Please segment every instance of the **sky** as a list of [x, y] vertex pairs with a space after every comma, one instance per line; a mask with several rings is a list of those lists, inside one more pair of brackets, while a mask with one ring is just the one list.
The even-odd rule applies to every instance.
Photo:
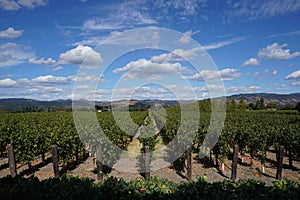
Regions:
[[243, 93], [276, 93], [285, 94], [299, 92], [300, 86], [300, 0], [247, 0], [243, 1], [223, 0], [131, 0], [124, 1], [106, 0], [0, 0], [0, 98], [27, 98], [43, 100], [68, 99], [93, 99], [97, 100], [138, 99], [201, 99], [210, 97]]

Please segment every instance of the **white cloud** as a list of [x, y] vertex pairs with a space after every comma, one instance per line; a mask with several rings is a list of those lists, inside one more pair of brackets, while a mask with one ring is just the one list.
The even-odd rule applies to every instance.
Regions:
[[285, 80], [292, 80], [292, 83], [291, 81], [290, 85], [295, 86], [300, 86], [300, 70], [296, 70], [298, 71], [295, 71], [285, 77]]
[[268, 36], [268, 38], [272, 38], [276, 37], [287, 36], [300, 35], [300, 30], [296, 31], [288, 32], [287, 33], [275, 34]]
[[201, 46], [206, 50], [208, 50], [220, 48], [224, 46], [225, 46], [241, 41], [246, 39], [249, 37], [239, 37], [235, 38], [227, 40], [220, 42], [210, 44], [206, 45]]
[[285, 77], [286, 80], [294, 80], [292, 79], [296, 80], [300, 80], [300, 70], [296, 70], [298, 71], [295, 71]]
[[58, 67], [50, 68], [50, 70], [54, 71], [58, 71], [64, 68], [61, 66], [56, 66]]
[[28, 91], [30, 93], [41, 94], [46, 95], [50, 93], [60, 93], [64, 91], [64, 89], [62, 88], [60, 88], [52, 86], [35, 86], [37, 87], [29, 88]]
[[177, 41], [180, 43], [181, 43], [185, 44], [190, 42], [191, 38], [191, 36], [199, 32], [199, 31], [194, 32], [191, 30], [188, 31], [182, 34], [184, 35]]
[[102, 62], [102, 59], [101, 54], [95, 51], [90, 47], [88, 46], [78, 45], [76, 48], [72, 49], [60, 54], [60, 58], [59, 63], [62, 64], [68, 64], [81, 65], [87, 67], [94, 67], [98, 65], [98, 64]]
[[242, 1], [230, 1], [230, 0], [226, 2], [228, 6], [227, 11], [225, 15], [228, 19], [226, 20], [230, 22], [234, 18], [238, 19], [240, 21], [249, 21], [259, 19], [265, 19], [287, 14], [289, 14], [296, 11], [300, 9], [300, 1], [296, 0], [284, 0], [286, 1], [278, 0], [264, 0]]
[[295, 81], [290, 83], [292, 84], [290, 85], [295, 86], [300, 86], [300, 81]]
[[54, 59], [50, 58], [49, 57], [46, 61], [44, 58], [42, 58], [38, 60], [34, 58], [31, 58], [27, 61], [32, 64], [45, 65], [50, 65], [50, 66], [55, 64], [56, 62]]
[[[152, 1], [152, 2], [154, 6], [155, 7], [162, 11], [163, 14], [165, 14], [165, 16], [177, 14], [176, 15], [180, 17], [178, 18], [183, 18], [187, 16], [194, 16], [198, 15], [203, 12], [200, 12], [201, 8], [203, 8], [207, 3], [207, 1], [205, 0], [184, 0], [186, 1], [178, 0], [155, 0], [157, 1]], [[172, 9], [172, 10], [170, 9], [171, 7]]]
[[9, 28], [3, 31], [0, 31], [0, 38], [10, 39], [14, 39], [19, 37], [23, 34], [23, 30], [15, 30], [14, 28], [10, 27]]
[[288, 49], [284, 49], [282, 48], [287, 47], [287, 44], [279, 45], [278, 43], [274, 43], [264, 48], [259, 50], [258, 54], [259, 58], [264, 58], [268, 60], [279, 60], [295, 58], [295, 57], [300, 56], [300, 52], [298, 52], [290, 53], [290, 50]]
[[156, 63], [151, 60], [142, 59], [138, 59], [140, 60], [130, 62], [125, 66], [124, 67], [115, 69], [113, 72], [114, 73], [126, 72], [125, 76], [123, 77], [128, 78], [149, 78], [149, 76], [156, 75], [169, 74], [184, 73], [189, 69], [185, 67], [182, 67], [180, 63], [166, 63], [168, 62], [160, 63]]
[[74, 77], [74, 81], [81, 82], [90, 82], [88, 83], [95, 82], [100, 82], [100, 83], [104, 81], [104, 76], [102, 75], [99, 77], [95, 75], [87, 75], [79, 74], [79, 76]]
[[72, 83], [74, 82], [75, 76], [59, 77], [61, 76], [46, 75], [48, 76], [39, 76], [32, 79], [23, 78], [14, 80], [12, 78], [8, 78], [0, 79], [0, 89], [2, 98], [19, 97], [39, 99], [48, 99], [46, 100], [55, 99], [59, 99], [66, 98], [69, 93], [72, 92]]
[[256, 91], [260, 89], [260, 86], [255, 85], [252, 85], [248, 86], [235, 86], [226, 88], [226, 92], [229, 93], [247, 93]]
[[273, 70], [272, 73], [273, 76], [276, 76], [277, 74], [277, 70]]
[[255, 66], [259, 65], [259, 62], [257, 58], [249, 58], [249, 59], [245, 61], [242, 65], [243, 66]]
[[154, 56], [150, 59], [154, 62], [160, 63], [167, 62], [173, 62], [184, 61], [184, 59], [191, 59], [195, 58], [198, 54], [200, 52], [204, 50], [207, 50], [220, 48], [227, 45], [235, 43], [242, 40], [244, 40], [248, 37], [237, 37], [239, 38], [235, 38], [228, 40], [216, 43], [205, 45], [199, 48], [200, 47], [196, 47], [188, 50], [179, 49], [175, 49], [173, 52], [169, 53], [165, 53], [157, 56]]
[[85, 30], [116, 30], [133, 27], [133, 26], [144, 25], [150, 25], [157, 24], [157, 22], [144, 13], [141, 12], [125, 4], [121, 4], [120, 6], [110, 10], [105, 13], [110, 13], [109, 15], [101, 18], [96, 18], [90, 19], [84, 22], [82, 29]]
[[184, 61], [184, 59], [192, 59], [196, 57], [197, 55], [197, 51], [201, 50], [198, 48], [192, 48], [194, 49], [187, 50], [179, 49], [175, 49], [173, 52], [169, 53], [165, 53], [157, 56], [153, 56], [151, 59], [152, 62], [159, 63], [173, 62]]
[[74, 80], [74, 76], [60, 77], [55, 76], [51, 75], [48, 75], [44, 76], [40, 76], [35, 78], [31, 80], [34, 84], [35, 83], [46, 85], [61, 85], [68, 84]]
[[36, 7], [41, 6], [45, 6], [46, 4], [46, 0], [1, 0], [0, 3], [0, 7], [5, 10], [9, 10], [14, 11], [18, 10], [22, 8], [26, 8], [33, 9]]
[[237, 73], [237, 69], [227, 68], [219, 71], [215, 70], [204, 70], [191, 76], [187, 76], [186, 78], [191, 80], [203, 82], [203, 81], [218, 80], [222, 79], [222, 81], [230, 81], [241, 76], [241, 75], [238, 71]]
[[0, 88], [7, 88], [15, 86], [16, 83], [17, 82], [9, 78], [4, 79], [0, 80]]
[[1, 44], [0, 45], [0, 67], [5, 67], [17, 65], [25, 62], [34, 56], [34, 53], [30, 47], [23, 47], [15, 43], [7, 42], [9, 43]]
[[164, 80], [164, 78], [158, 75], [152, 75], [154, 76], [150, 76], [147, 80], [147, 82], [159, 82], [163, 80]]
[[92, 19], [85, 21], [83, 25], [83, 29], [86, 30], [115, 30], [120, 29], [124, 27], [121, 23], [114, 23], [104, 22], [99, 19]]

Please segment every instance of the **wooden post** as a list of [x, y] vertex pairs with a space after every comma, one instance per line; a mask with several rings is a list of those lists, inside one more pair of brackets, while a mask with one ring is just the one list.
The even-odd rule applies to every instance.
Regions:
[[77, 147], [75, 153], [75, 158], [76, 164], [79, 164], [79, 151]]
[[232, 168], [231, 179], [234, 180], [236, 179], [237, 169], [238, 156], [239, 146], [236, 144], [234, 147], [233, 157], [232, 162]]
[[280, 145], [277, 149], [276, 160], [277, 158], [277, 167], [276, 178], [277, 180], [281, 180], [282, 178], [282, 170], [283, 160], [284, 150], [284, 146], [282, 146]]
[[8, 144], [7, 148], [8, 152], [8, 160], [10, 173], [12, 177], [15, 177], [17, 174], [16, 167], [16, 163], [13, 149], [13, 145], [9, 144]]
[[191, 152], [191, 148], [192, 147], [188, 146], [187, 150], [186, 154], [187, 152], [187, 180], [191, 180], [192, 174], [192, 159]]
[[149, 146], [145, 146], [144, 149], [145, 147], [145, 178], [149, 177], [150, 175], [150, 151]]
[[53, 145], [51, 146], [52, 160], [53, 166], [54, 176], [55, 178], [59, 178], [60, 177], [59, 170], [58, 161], [59, 163], [58, 153], [58, 149], [57, 145]]
[[99, 181], [103, 181], [103, 169], [102, 156], [102, 152], [100, 148], [97, 148], [96, 153], [96, 158], [97, 174], [97, 180]]
[[219, 164], [218, 159], [219, 161], [219, 155], [217, 153], [215, 156], [216, 166], [216, 168], [219, 168]]
[[288, 153], [289, 167], [292, 168], [293, 168], [293, 159], [291, 150], [289, 150]]

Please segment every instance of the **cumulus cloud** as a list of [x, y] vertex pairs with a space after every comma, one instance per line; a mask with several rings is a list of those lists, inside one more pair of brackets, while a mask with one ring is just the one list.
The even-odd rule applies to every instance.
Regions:
[[14, 11], [18, 10], [22, 8], [26, 8], [33, 9], [36, 7], [41, 6], [45, 6], [47, 1], [45, 0], [1, 0], [0, 3], [0, 7], [4, 10], [9, 10]]
[[23, 30], [15, 30], [14, 28], [10, 27], [8, 29], [1, 31], [0, 32], [0, 38], [9, 39], [14, 39], [19, 37], [23, 34]]
[[74, 82], [75, 76], [68, 76], [64, 77], [49, 75], [44, 76], [39, 76], [32, 79], [23, 78], [19, 79], [6, 78], [0, 79], [0, 89], [2, 98], [19, 97], [21, 96], [25, 98], [44, 99], [57, 99], [66, 98], [68, 94], [72, 91], [72, 83]]
[[292, 80], [292, 83], [291, 81], [290, 85], [295, 86], [300, 86], [300, 70], [299, 70], [292, 72], [293, 73], [287, 75], [285, 78], [285, 80]]
[[9, 88], [15, 86], [16, 83], [17, 82], [9, 78], [4, 79], [0, 80], [0, 88]]
[[25, 62], [34, 56], [34, 53], [30, 47], [24, 47], [19, 45], [15, 43], [7, 42], [9, 43], [0, 44], [0, 67], [5, 67], [17, 65]]
[[241, 76], [241, 74], [236, 70], [238, 69], [227, 68], [219, 71], [215, 70], [202, 70], [202, 71], [191, 76], [187, 76], [186, 78], [192, 80], [201, 82], [205, 81], [216, 80], [220, 80], [220, 77], [222, 81], [230, 81]]
[[140, 60], [130, 62], [125, 66], [124, 67], [115, 69], [113, 72], [114, 73], [126, 72], [125, 76], [123, 77], [128, 78], [150, 78], [148, 77], [152, 75], [173, 74], [180, 73], [184, 73], [189, 69], [185, 67], [182, 67], [180, 63], [170, 63], [166, 62], [160, 63], [156, 63], [151, 60], [142, 59], [138, 59]]
[[87, 67], [94, 67], [98, 65], [98, 64], [102, 62], [102, 59], [101, 54], [95, 51], [90, 47], [88, 46], [78, 45], [77, 47], [60, 54], [59, 64], [68, 64], [81, 65]]
[[245, 61], [242, 65], [243, 66], [255, 66], [259, 65], [259, 62], [257, 58], [249, 58], [249, 59]]
[[47, 85], [52, 85], [56, 84], [61, 85], [68, 84], [74, 80], [74, 76], [60, 77], [51, 75], [47, 75], [45, 76], [40, 76], [33, 79], [31, 81], [34, 83], [42, 84]]
[[298, 71], [295, 71], [285, 77], [286, 80], [290, 80], [294, 79], [295, 80], [299, 80], [300, 82], [300, 70], [296, 70]]
[[298, 52], [290, 53], [290, 50], [288, 49], [283, 49], [288, 46], [286, 45], [288, 44], [279, 45], [278, 43], [274, 43], [264, 48], [259, 50], [258, 54], [259, 58], [263, 58], [269, 60], [281, 60], [295, 58], [295, 57], [300, 56], [300, 52]]
[[56, 62], [57, 61], [51, 58], [46, 59], [42, 58], [38, 59], [38, 60], [35, 58], [31, 58], [27, 61], [32, 64], [45, 65], [49, 65], [51, 66], [55, 64]]

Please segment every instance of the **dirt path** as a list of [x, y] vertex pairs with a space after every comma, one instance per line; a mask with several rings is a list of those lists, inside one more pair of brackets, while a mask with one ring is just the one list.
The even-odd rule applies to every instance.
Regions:
[[119, 176], [123, 177], [121, 172], [119, 171], [125, 171], [134, 174], [138, 175], [140, 174], [139, 161], [138, 156], [140, 155], [140, 151], [143, 146], [138, 139], [141, 134], [141, 130], [143, 126], [144, 125], [145, 125], [148, 119], [148, 115], [144, 120], [142, 125], [137, 129], [132, 140], [129, 144], [127, 148], [127, 152], [122, 154], [119, 159], [117, 163], [113, 165], [112, 169], [122, 169], [120, 170], [113, 170], [111, 173], [112, 176]]

